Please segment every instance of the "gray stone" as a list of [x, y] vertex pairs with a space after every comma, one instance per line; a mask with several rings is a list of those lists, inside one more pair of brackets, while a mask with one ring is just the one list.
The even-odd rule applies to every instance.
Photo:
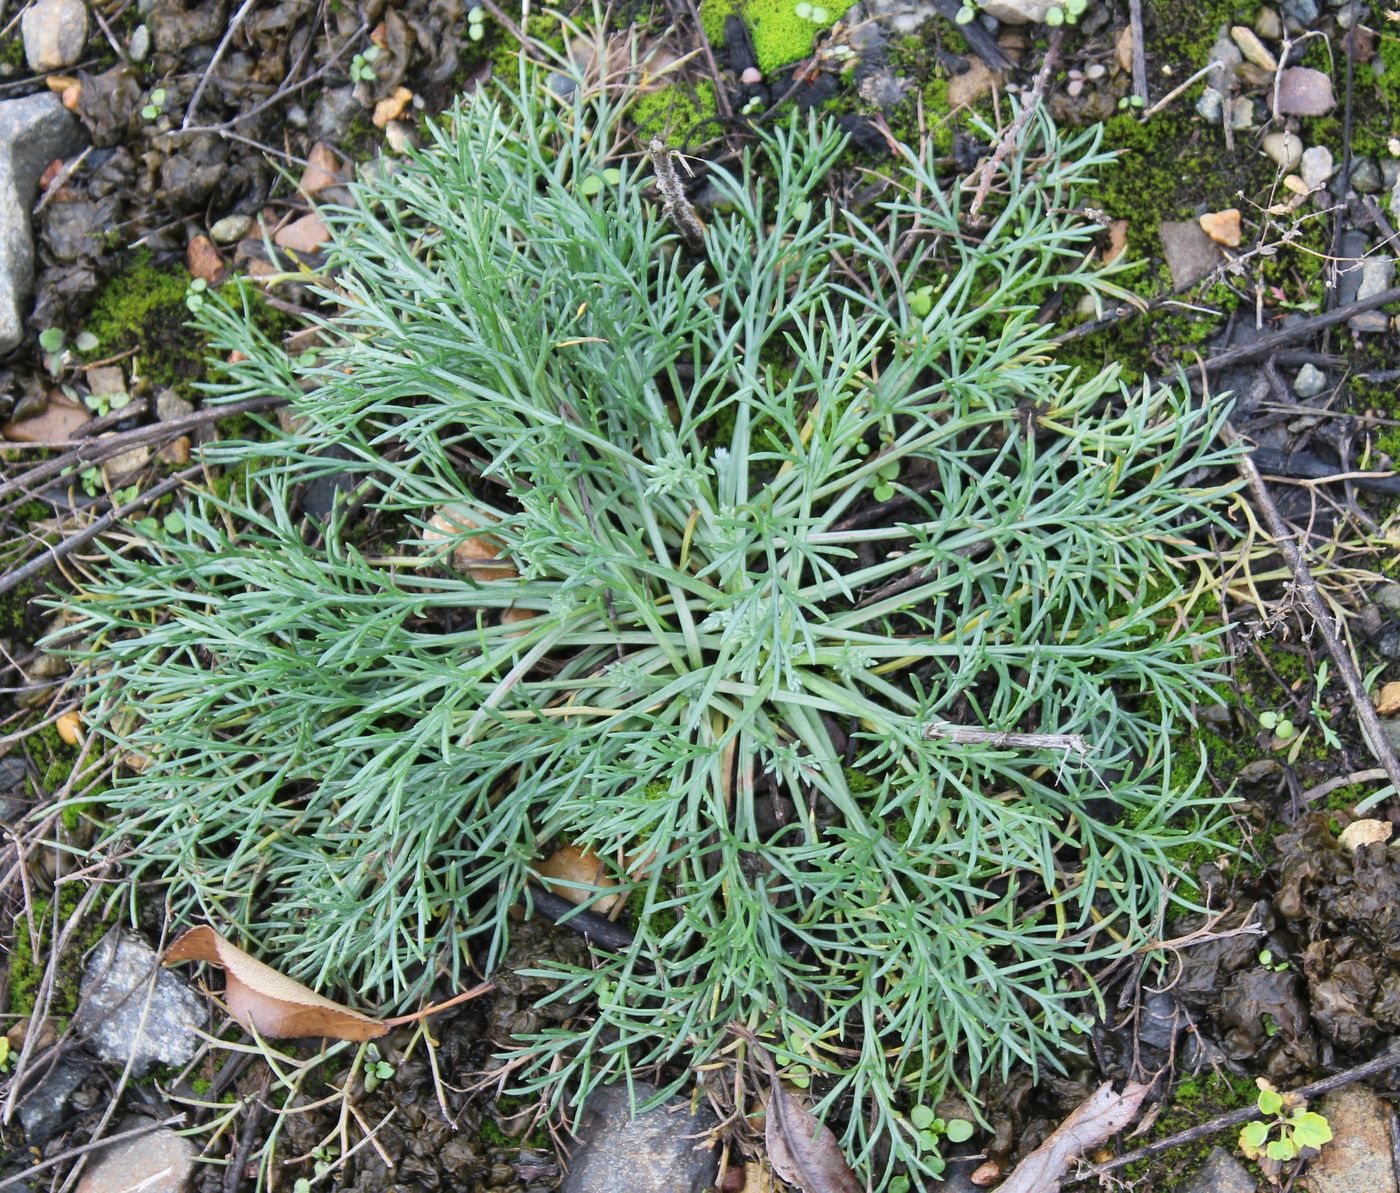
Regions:
[[1310, 191], [1319, 189], [1325, 185], [1335, 172], [1335, 166], [1332, 153], [1328, 148], [1321, 146], [1313, 146], [1304, 151], [1300, 161], [1300, 173], [1303, 181]]
[[362, 112], [362, 106], [355, 96], [353, 86], [322, 90], [313, 107], [310, 118], [309, 132], [313, 140], [322, 140], [337, 144], [346, 136], [353, 121]]
[[1223, 97], [1221, 92], [1212, 87], [1206, 86], [1195, 105], [1195, 109], [1200, 116], [1209, 123], [1220, 123], [1223, 104]]
[[1222, 1147], [1214, 1147], [1210, 1153], [1205, 1163], [1193, 1178], [1181, 1188], [1181, 1193], [1255, 1193], [1256, 1182], [1240, 1161]]
[[1271, 72], [1277, 69], [1278, 63], [1273, 53], [1264, 45], [1259, 36], [1250, 27], [1241, 25], [1233, 28], [1231, 32], [1232, 39], [1239, 48], [1244, 58], [1265, 70]]
[[1303, 398], [1309, 398], [1314, 397], [1323, 392], [1328, 386], [1327, 376], [1309, 362], [1301, 367], [1297, 375], [1293, 387], [1296, 395]]
[[[79, 1004], [72, 1022], [75, 1031], [87, 1040], [90, 1050], [102, 1060], [124, 1065], [131, 1057], [131, 1074], [138, 1077], [157, 1064], [180, 1066], [190, 1060], [201, 1043], [195, 1031], [205, 1029], [207, 1017], [205, 1002], [172, 971], [160, 968], [155, 951], [139, 936], [114, 928], [99, 944], [88, 963], [81, 982]], [[151, 973], [157, 974], [152, 988]]]
[[180, 396], [174, 391], [169, 389], [163, 389], [157, 393], [155, 406], [158, 420], [162, 422], [168, 422], [187, 417], [194, 412], [193, 404]]
[[1390, 1105], [1363, 1086], [1355, 1085], [1328, 1093], [1314, 1109], [1327, 1118], [1334, 1137], [1308, 1165], [1308, 1186], [1312, 1193], [1397, 1193], [1397, 1184], [1391, 1158], [1391, 1123], [1393, 1112]]
[[[560, 1189], [562, 1193], [612, 1193], [624, 1189], [631, 1193], [701, 1193], [716, 1182], [719, 1153], [703, 1137], [717, 1124], [714, 1115], [704, 1105], [692, 1116], [686, 1102], [663, 1105], [633, 1119], [626, 1085], [614, 1085], [597, 1091], [590, 1099], [580, 1130], [581, 1143]], [[639, 1081], [634, 1086], [638, 1103], [656, 1095], [657, 1088]]]
[[1277, 94], [1277, 115], [1324, 116], [1336, 106], [1331, 78], [1322, 71], [1306, 67], [1290, 67], [1280, 72]]
[[1223, 258], [1220, 249], [1206, 234], [1196, 220], [1182, 221], [1164, 221], [1159, 226], [1159, 234], [1174, 287], [1178, 290], [1188, 287], [1207, 275], [1220, 264]]
[[1266, 5], [1260, 8], [1255, 18], [1254, 29], [1259, 36], [1273, 40], [1281, 39], [1283, 32], [1282, 23], [1277, 12]]
[[151, 50], [151, 36], [148, 26], [141, 24], [132, 32], [128, 45], [128, 53], [134, 63], [143, 63]]
[[67, 1057], [54, 1066], [35, 1086], [26, 1089], [19, 1103], [19, 1115], [27, 1143], [33, 1146], [42, 1144], [57, 1134], [62, 1128], [68, 1104], [74, 1093], [92, 1071], [92, 1066], [72, 1057]]
[[1254, 104], [1248, 97], [1237, 97], [1231, 103], [1231, 127], [1235, 129], [1248, 129], [1254, 126]]
[[1058, 0], [982, 0], [979, 7], [981, 12], [991, 16], [1000, 22], [1013, 25], [1034, 24], [1042, 23], [1050, 9], [1058, 5]]
[[1379, 167], [1375, 161], [1368, 157], [1362, 157], [1355, 162], [1350, 173], [1349, 181], [1352, 188], [1360, 194], [1372, 194], [1380, 191], [1382, 184], [1382, 175]]
[[1362, 261], [1361, 270], [1361, 279], [1357, 294], [1357, 299], [1363, 301], [1389, 289], [1394, 281], [1395, 263], [1393, 257], [1369, 256]]
[[[77, 1186], [78, 1193], [149, 1193], [185, 1193], [191, 1186], [197, 1153], [190, 1141], [168, 1128], [162, 1128], [102, 1149], [85, 1171]], [[118, 1130], [131, 1130], [150, 1122], [133, 1116], [124, 1121]]]
[[1302, 29], [1311, 26], [1317, 19], [1319, 15], [1319, 8], [1317, 0], [1282, 0], [1281, 6], [1281, 13], [1285, 21], [1294, 29]]
[[63, 107], [57, 94], [43, 93], [0, 103], [0, 354], [12, 350], [22, 341], [29, 294], [33, 283], [34, 247], [30, 214], [36, 198], [39, 179], [51, 161], [78, 153], [85, 141], [79, 121]]
[[229, 215], [218, 220], [209, 229], [210, 236], [217, 244], [229, 244], [238, 241], [251, 229], [253, 222], [252, 217], [245, 215]]
[[78, 62], [82, 55], [88, 36], [88, 14], [83, 0], [39, 0], [26, 10], [21, 20], [21, 29], [26, 57], [30, 69], [36, 73], [46, 73], [62, 69]]

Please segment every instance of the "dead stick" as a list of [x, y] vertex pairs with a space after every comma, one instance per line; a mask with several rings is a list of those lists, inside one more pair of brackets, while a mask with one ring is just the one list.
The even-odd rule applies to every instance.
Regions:
[[[1400, 767], [1365, 689], [1364, 684], [1350, 652], [1332, 629], [1331, 616], [1320, 594], [1292, 533], [1285, 523], [1250, 455], [1242, 452], [1237, 464], [1246, 481], [1253, 502], [1264, 517], [1270, 533], [1288, 565], [1294, 580], [1347, 689], [1371, 752], [1384, 769], [1396, 793], [1400, 795]], [[1231, 424], [1225, 423], [1221, 437], [1230, 445], [1243, 442]]]
[[1132, 74], [1135, 94], [1140, 98], [1144, 106], [1148, 103], [1148, 81], [1145, 51], [1145, 35], [1141, 0], [1130, 0], [1130, 21], [1133, 35], [1132, 58]]
[[945, 739], [957, 744], [987, 744], [992, 746], [1031, 749], [1044, 749], [1076, 753], [1083, 756], [1091, 752], [1091, 747], [1081, 734], [1048, 734], [1001, 731], [955, 725], [944, 722], [931, 722], [923, 728], [924, 739]]
[[1253, 360], [1271, 353], [1278, 347], [1295, 343], [1321, 331], [1343, 322], [1353, 316], [1400, 300], [1400, 285], [1329, 312], [1311, 317], [1262, 337], [1254, 342], [1228, 349], [1205, 361], [1201, 367], [1208, 371], [1216, 371]]
[[[1068, 1183], [1080, 1183], [1169, 1150], [1207, 1137], [1215, 1133], [1260, 1117], [1257, 1106], [1250, 1106], [1223, 1114], [1207, 1122], [1146, 1145], [1103, 1164], [1092, 1167], [1081, 1175], [1070, 1178]], [[1400, 1049], [1395, 1049], [1352, 1068], [1301, 1087], [1293, 1092], [1305, 1100], [1351, 1084], [1400, 1065]]]
[[111, 527], [121, 519], [152, 503], [202, 473], [204, 466], [198, 465], [173, 475], [119, 508], [114, 508], [77, 533], [62, 540], [22, 567], [13, 570], [0, 577], [0, 595], [7, 593], [34, 576], [45, 571]]
[[1017, 116], [999, 142], [991, 157], [982, 168], [982, 177], [968, 212], [969, 219], [976, 218], [989, 193], [997, 168], [1015, 146], [1022, 130], [1034, 109], [1038, 106], [1046, 88], [1057, 57], [1063, 35], [1062, 29], [1056, 29], [1049, 42], [1041, 68], [1036, 77], [1031, 92]]

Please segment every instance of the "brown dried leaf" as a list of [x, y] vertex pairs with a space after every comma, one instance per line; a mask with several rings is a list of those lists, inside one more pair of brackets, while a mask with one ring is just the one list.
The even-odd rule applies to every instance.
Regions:
[[208, 926], [199, 926], [184, 934], [166, 950], [162, 963], [168, 965], [191, 960], [205, 961], [221, 966], [226, 974], [224, 1001], [235, 1020], [267, 1038], [321, 1036], [345, 1040], [362, 1041], [385, 1035], [389, 1028], [379, 1021], [327, 999], [247, 954]]
[[1007, 1180], [997, 1188], [997, 1193], [1056, 1193], [1070, 1166], [1079, 1156], [1103, 1143], [1124, 1128], [1134, 1119], [1150, 1085], [1129, 1083], [1121, 1093], [1116, 1093], [1110, 1083], [1104, 1083], [1083, 1103], [1033, 1152], [1020, 1162]]
[[771, 1081], [765, 1136], [769, 1160], [776, 1174], [783, 1180], [806, 1193], [862, 1193], [862, 1187], [846, 1160], [832, 1131], [816, 1119], [777, 1079]]

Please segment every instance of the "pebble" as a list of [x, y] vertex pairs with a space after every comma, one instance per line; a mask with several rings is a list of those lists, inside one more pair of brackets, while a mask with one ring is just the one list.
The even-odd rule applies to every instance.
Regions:
[[1319, 14], [1319, 8], [1317, 0], [1282, 0], [1281, 6], [1281, 13], [1285, 21], [1296, 29], [1307, 28], [1317, 21]]
[[7, 423], [3, 429], [4, 438], [9, 441], [23, 443], [36, 443], [70, 438], [76, 431], [90, 421], [91, 415], [87, 409], [69, 399], [59, 391], [50, 395], [48, 402], [39, 412]]
[[252, 228], [253, 218], [247, 215], [230, 215], [221, 218], [209, 228], [209, 236], [216, 244], [231, 244], [237, 242]]
[[1242, 232], [1241, 223], [1241, 214], [1238, 209], [1233, 208], [1218, 212], [1207, 213], [1199, 217], [1200, 228], [1216, 243], [1228, 247], [1236, 247], [1240, 244]]
[[1227, 36], [1221, 35], [1209, 50], [1209, 60], [1212, 65], [1207, 77], [1209, 87], [1223, 94], [1230, 90], [1235, 68], [1239, 66], [1243, 60], [1240, 50]]
[[1331, 78], [1322, 71], [1306, 67], [1289, 67], [1280, 73], [1277, 97], [1277, 115], [1324, 116], [1336, 106]]
[[984, 0], [978, 7], [981, 14], [987, 15], [1002, 23], [1012, 25], [1040, 24], [1044, 22], [1045, 17], [1051, 8], [1057, 6], [1058, 0]]
[[1223, 95], [1213, 87], [1207, 86], [1195, 104], [1195, 109], [1200, 116], [1209, 123], [1220, 123], [1223, 103]]
[[148, 26], [141, 24], [132, 33], [128, 43], [128, 54], [134, 63], [138, 64], [143, 62], [149, 54], [151, 47], [151, 36]]
[[26, 58], [30, 69], [36, 73], [46, 73], [70, 66], [81, 59], [88, 35], [88, 12], [83, 0], [39, 0], [25, 10], [21, 19], [21, 30]]
[[93, 1071], [91, 1063], [70, 1054], [64, 1058], [35, 1085], [25, 1089], [24, 1095], [19, 1101], [19, 1116], [26, 1140], [31, 1146], [40, 1145], [59, 1133], [63, 1126], [69, 1102], [76, 1090]]
[[1260, 37], [1276, 40], [1281, 39], [1283, 32], [1282, 23], [1278, 14], [1274, 9], [1268, 6], [1261, 6], [1255, 20], [1254, 28]]
[[1302, 155], [1300, 163], [1300, 172], [1302, 180], [1309, 191], [1321, 189], [1336, 171], [1331, 151], [1323, 146], [1314, 146], [1306, 150]]
[[[174, 972], [160, 967], [156, 952], [138, 935], [113, 928], [93, 952], [81, 980], [78, 1007], [71, 1022], [75, 1032], [87, 1039], [89, 1049], [102, 1060], [122, 1066], [131, 1060], [131, 1076], [140, 1077], [156, 1064], [178, 1066], [187, 1063], [202, 1044], [195, 1031], [205, 1029], [207, 1017], [204, 1001]], [[157, 974], [153, 988], [150, 981], [153, 971]], [[144, 1011], [144, 1030], [138, 1031]]]
[[64, 109], [58, 95], [42, 93], [0, 103], [0, 355], [11, 351], [23, 341], [34, 272], [34, 246], [30, 214], [36, 197], [39, 179], [54, 160], [76, 154], [87, 141], [76, 118]]
[[274, 243], [280, 247], [301, 253], [313, 253], [329, 241], [329, 233], [320, 216], [313, 212], [281, 228], [274, 236]]
[[748, 66], [742, 73], [740, 81], [746, 85], [757, 85], [763, 82], [763, 78], [762, 71], [756, 66]]
[[1181, 290], [1193, 284], [1212, 271], [1222, 260], [1220, 249], [1204, 232], [1196, 220], [1164, 221], [1159, 226], [1159, 234], [1174, 288]]
[[[78, 1193], [124, 1193], [139, 1190], [143, 1193], [186, 1193], [193, 1175], [197, 1153], [190, 1141], [169, 1128], [161, 1128], [101, 1149], [85, 1171], [77, 1187]], [[130, 1130], [149, 1125], [150, 1119], [130, 1116], [117, 1130]]]
[[1182, 1186], [1181, 1193], [1255, 1193], [1256, 1183], [1254, 1178], [1237, 1158], [1223, 1148], [1217, 1146], [1211, 1150], [1205, 1162], [1193, 1178]]
[[1253, 29], [1243, 25], [1237, 25], [1231, 29], [1231, 38], [1239, 48], [1245, 60], [1255, 64], [1265, 70], [1271, 72], [1277, 69], [1278, 63], [1276, 57], [1263, 43]]
[[[601, 1088], [590, 1097], [580, 1131], [581, 1139], [568, 1173], [560, 1187], [560, 1193], [617, 1193], [624, 1173], [626, 1193], [699, 1193], [713, 1186], [718, 1172], [718, 1152], [699, 1146], [705, 1133], [713, 1128], [716, 1120], [705, 1104], [692, 1114], [672, 1107], [660, 1106], [633, 1119], [626, 1084]], [[657, 1088], [644, 1082], [634, 1082], [635, 1097], [639, 1103], [657, 1094]]]
[[110, 486], [115, 487], [146, 466], [150, 458], [150, 451], [148, 447], [138, 445], [116, 454], [104, 460], [102, 466], [103, 474]]
[[415, 126], [405, 121], [394, 120], [389, 122], [384, 129], [386, 142], [392, 152], [396, 154], [402, 154], [409, 148], [414, 147], [418, 141]]
[[1296, 134], [1288, 132], [1273, 132], [1265, 135], [1262, 141], [1263, 151], [1285, 171], [1293, 171], [1303, 158], [1304, 153], [1302, 140]]
[[1361, 278], [1357, 293], [1357, 300], [1366, 300], [1389, 289], [1392, 285], [1395, 271], [1395, 262], [1393, 258], [1380, 256], [1368, 256], [1361, 262]]
[[168, 389], [162, 389], [156, 396], [155, 407], [158, 421], [169, 422], [187, 417], [195, 411], [192, 403], [178, 395], [175, 391]]
[[1327, 389], [1329, 383], [1325, 374], [1309, 362], [1301, 367], [1297, 375], [1293, 387], [1295, 394], [1301, 398], [1313, 398]]
[[1238, 97], [1231, 102], [1231, 126], [1235, 129], [1248, 129], [1254, 126], [1254, 107], [1252, 101], [1245, 97]]
[[1362, 194], [1373, 194], [1379, 192], [1383, 181], [1380, 168], [1374, 160], [1368, 157], [1362, 157], [1355, 162], [1351, 171], [1349, 182], [1352, 189]]
[[1365, 1086], [1354, 1085], [1326, 1094], [1317, 1105], [1309, 1107], [1326, 1116], [1334, 1137], [1308, 1165], [1308, 1186], [1312, 1193], [1397, 1193], [1397, 1184], [1391, 1158], [1391, 1121], [1394, 1116], [1390, 1106]]

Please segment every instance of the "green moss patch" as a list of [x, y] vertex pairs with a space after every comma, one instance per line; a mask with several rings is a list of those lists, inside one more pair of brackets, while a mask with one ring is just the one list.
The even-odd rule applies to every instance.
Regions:
[[700, 8], [701, 21], [706, 35], [713, 47], [724, 46], [724, 25], [727, 17], [736, 14], [743, 18], [750, 31], [759, 68], [766, 74], [806, 58], [813, 52], [816, 35], [833, 24], [851, 8], [855, 0], [830, 0], [819, 5], [826, 13], [826, 20], [818, 22], [800, 17], [796, 13], [794, 0], [704, 0]]

